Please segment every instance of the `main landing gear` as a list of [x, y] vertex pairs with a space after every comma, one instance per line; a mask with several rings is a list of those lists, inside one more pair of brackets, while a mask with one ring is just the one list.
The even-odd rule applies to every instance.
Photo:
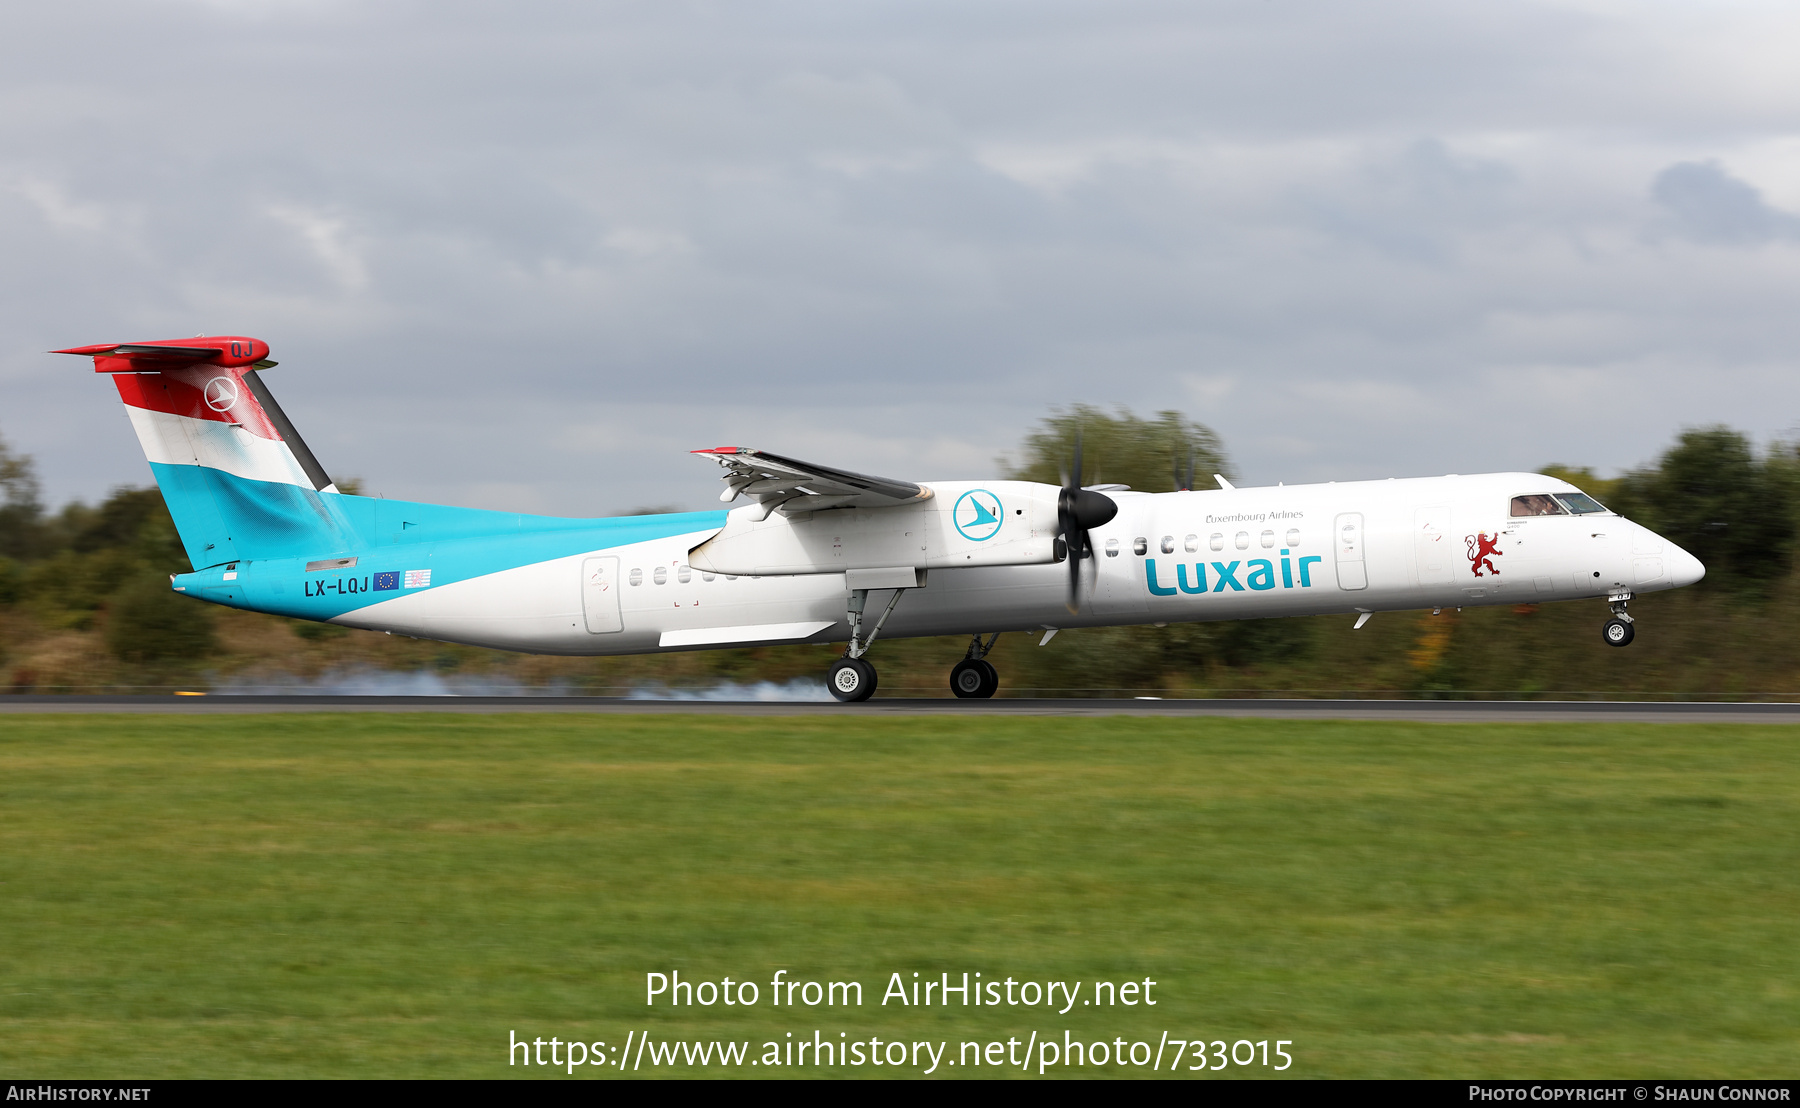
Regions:
[[1609, 645], [1616, 647], [1628, 646], [1635, 638], [1634, 621], [1627, 611], [1627, 604], [1633, 594], [1623, 593], [1609, 596], [1610, 606], [1613, 615], [1603, 624], [1603, 639]]
[[[847, 603], [847, 612], [851, 635], [845, 656], [833, 663], [827, 673], [827, 686], [832, 696], [842, 702], [860, 702], [871, 698], [878, 685], [877, 670], [864, 657], [892, 614], [905, 590], [897, 587], [873, 628], [863, 637], [864, 614], [869, 589], [853, 589]], [[997, 642], [1001, 632], [995, 632], [984, 641], [980, 633], [973, 636], [965, 658], [951, 672], [951, 689], [958, 698], [990, 699], [997, 691], [999, 680], [996, 669], [984, 659]]]
[[984, 658], [993, 648], [1000, 634], [996, 632], [984, 643], [980, 634], [974, 636], [968, 649], [967, 656], [951, 670], [950, 685], [955, 697], [969, 699], [982, 699], [991, 698], [997, 690], [999, 682], [997, 671]]
[[878, 682], [878, 675], [872, 664], [860, 658], [844, 657], [833, 664], [828, 672], [828, 686], [833, 696], [840, 701], [855, 702], [866, 700], [875, 692]]
[[828, 671], [827, 684], [832, 696], [841, 702], [858, 702], [868, 700], [876, 690], [878, 679], [875, 667], [863, 658], [893, 612], [905, 590], [896, 587], [885, 609], [866, 639], [862, 638], [863, 616], [869, 589], [853, 589], [847, 605], [851, 636], [845, 656], [833, 664]]

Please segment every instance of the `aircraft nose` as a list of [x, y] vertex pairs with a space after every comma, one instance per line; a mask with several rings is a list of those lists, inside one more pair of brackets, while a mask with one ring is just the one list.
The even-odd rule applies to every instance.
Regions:
[[1668, 572], [1674, 587], [1682, 587], [1698, 583], [1705, 575], [1705, 568], [1698, 558], [1681, 548], [1670, 544], [1669, 554], [1666, 560]]

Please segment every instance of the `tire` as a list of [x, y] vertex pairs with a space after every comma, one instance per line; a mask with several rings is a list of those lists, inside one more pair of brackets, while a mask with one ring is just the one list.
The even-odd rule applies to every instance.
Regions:
[[950, 686], [955, 697], [966, 699], [990, 699], [997, 690], [999, 682], [997, 671], [986, 660], [965, 659], [952, 668]]
[[1622, 647], [1629, 645], [1636, 635], [1632, 624], [1617, 618], [1613, 618], [1606, 621], [1603, 627], [1603, 639], [1609, 646]]
[[832, 695], [841, 702], [864, 702], [873, 695], [877, 686], [877, 672], [871, 664], [861, 659], [842, 658], [828, 669], [827, 685]]
[[997, 692], [1000, 681], [997, 670], [988, 661], [982, 660], [978, 663], [982, 668], [987, 678], [983, 698], [992, 698]]

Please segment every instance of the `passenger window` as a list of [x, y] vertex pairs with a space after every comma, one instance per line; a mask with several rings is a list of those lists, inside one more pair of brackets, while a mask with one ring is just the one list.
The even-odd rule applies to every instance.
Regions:
[[643, 580], [643, 573], [641, 568], [633, 568], [629, 574], [628, 581], [631, 586], [638, 586], [642, 584]]
[[653, 580], [655, 584], [660, 585], [666, 583], [667, 579], [667, 567], [657, 566], [653, 572]]
[[1216, 552], [1223, 551], [1225, 543], [1223, 534], [1219, 533], [1215, 533], [1210, 536], [1209, 545], [1211, 550]]
[[1184, 539], [1184, 548], [1186, 553], [1196, 553], [1199, 549], [1199, 536], [1191, 534]]
[[1119, 553], [1119, 540], [1116, 538], [1109, 538], [1106, 542], [1104, 548], [1107, 557], [1117, 557]]
[[1174, 553], [1174, 548], [1175, 540], [1173, 536], [1165, 535], [1161, 541], [1160, 548], [1162, 553], [1166, 554], [1170, 554]]
[[1250, 536], [1248, 532], [1238, 532], [1235, 537], [1235, 545], [1238, 550], [1247, 550], [1250, 545]]
[[1291, 529], [1287, 531], [1285, 539], [1285, 545], [1290, 548], [1299, 546], [1300, 537], [1300, 533], [1298, 529]]
[[711, 582], [715, 580], [715, 574], [703, 571], [702, 576], [703, 581], [707, 582]]
[[1565, 509], [1549, 494], [1535, 494], [1515, 497], [1511, 500], [1511, 516], [1517, 518], [1566, 514]]
[[679, 582], [685, 584], [691, 581], [692, 572], [690, 566], [684, 564], [678, 567], [677, 574]]
[[1555, 498], [1572, 514], [1579, 515], [1602, 513], [1608, 511], [1601, 504], [1586, 494], [1578, 492], [1555, 494]]
[[1271, 530], [1266, 530], [1261, 533], [1260, 540], [1261, 546], [1266, 549], [1274, 548], [1275, 544], [1275, 532]]
[[1143, 556], [1147, 554], [1148, 545], [1146, 537], [1138, 537], [1134, 540], [1133, 547], [1134, 553], [1139, 556]]

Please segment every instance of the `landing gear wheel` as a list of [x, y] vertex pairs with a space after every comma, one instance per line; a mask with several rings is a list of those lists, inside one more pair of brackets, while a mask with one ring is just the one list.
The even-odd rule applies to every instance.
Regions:
[[877, 688], [877, 672], [871, 664], [861, 659], [845, 657], [834, 663], [828, 671], [827, 683], [831, 693], [837, 700], [844, 702], [858, 702], [868, 700]]
[[991, 698], [997, 690], [999, 682], [998, 674], [992, 665], [981, 659], [964, 659], [952, 669], [950, 684], [954, 695], [959, 698], [972, 699], [982, 699]]
[[1607, 644], [1616, 647], [1623, 647], [1628, 645], [1633, 641], [1635, 633], [1632, 624], [1621, 619], [1613, 618], [1606, 621], [1603, 627], [1603, 638]]

